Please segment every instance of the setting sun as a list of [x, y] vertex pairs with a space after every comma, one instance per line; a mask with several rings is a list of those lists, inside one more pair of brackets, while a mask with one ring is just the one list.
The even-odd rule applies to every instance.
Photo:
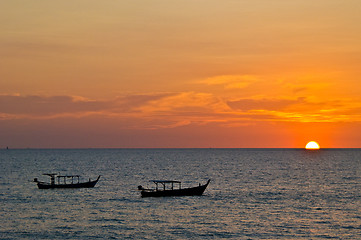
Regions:
[[305, 149], [311, 150], [315, 150], [320, 149], [320, 147], [318, 143], [314, 141], [311, 141], [307, 143], [305, 147]]

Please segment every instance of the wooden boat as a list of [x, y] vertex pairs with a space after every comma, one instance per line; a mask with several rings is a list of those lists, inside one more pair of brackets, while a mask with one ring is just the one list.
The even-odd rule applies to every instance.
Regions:
[[[99, 175], [97, 179], [92, 181], [91, 182], [90, 178], [88, 182], [80, 182], [80, 176], [78, 175], [59, 175], [51, 173], [50, 174], [46, 173], [48, 174], [42, 174], [49, 176], [51, 179], [50, 183], [38, 181], [37, 177], [36, 179], [35, 177], [34, 182], [36, 182], [39, 189], [43, 189], [64, 188], [90, 188], [94, 187], [99, 180], [101, 176]], [[67, 183], [67, 179], [69, 179], [68, 181]]]
[[[155, 197], [176, 196], [185, 196], [202, 195], [205, 190], [210, 182], [210, 178], [205, 185], [200, 185], [199, 183], [199, 186], [188, 188], [181, 188], [181, 182], [179, 181], [173, 181], [157, 180], [153, 180], [149, 181], [152, 182], [156, 185], [156, 189], [146, 189], [141, 186], [142, 185], [138, 186], [138, 190], [142, 191], [141, 192], [141, 197]], [[178, 185], [177, 189], [176, 187], [175, 189], [174, 184]], [[160, 188], [158, 187], [161, 186]]]

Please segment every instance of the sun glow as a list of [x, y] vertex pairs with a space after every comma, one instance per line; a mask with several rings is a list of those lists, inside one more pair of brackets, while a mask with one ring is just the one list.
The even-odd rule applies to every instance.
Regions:
[[320, 149], [320, 147], [318, 143], [314, 141], [311, 141], [307, 143], [305, 147], [305, 149], [310, 150], [315, 150]]

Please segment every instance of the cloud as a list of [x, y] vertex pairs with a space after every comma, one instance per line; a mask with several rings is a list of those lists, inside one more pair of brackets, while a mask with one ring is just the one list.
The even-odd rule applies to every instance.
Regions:
[[290, 99], [241, 99], [233, 101], [227, 101], [228, 106], [233, 109], [236, 110], [246, 111], [255, 110], [276, 110], [280, 111], [284, 109], [293, 105], [304, 104], [306, 103], [306, 99], [302, 97], [298, 98], [294, 100]]
[[222, 75], [218, 76], [212, 77], [199, 81], [196, 82], [199, 83], [207, 85], [216, 85], [223, 86], [225, 90], [226, 89], [240, 89], [245, 88], [252, 84], [253, 83], [258, 81], [258, 77], [250, 75]]
[[32, 59], [40, 57], [42, 58], [51, 56], [55, 54], [59, 57], [65, 54], [86, 53], [87, 48], [83, 45], [78, 44], [72, 45], [59, 41], [54, 42], [50, 42], [45, 39], [31, 39], [26, 41], [17, 39], [9, 39], [0, 41], [0, 46], [2, 46], [0, 50], [1, 55], [10, 58], [32, 58]]
[[332, 100], [319, 102], [317, 101], [312, 101], [305, 97], [299, 97], [295, 99], [279, 98], [281, 99], [274, 98], [266, 99], [268, 98], [256, 99], [249, 98], [227, 101], [227, 105], [234, 111], [238, 112], [241, 116], [250, 118], [250, 120], [259, 121], [278, 121], [301, 122], [348, 122], [361, 121], [360, 115], [357, 110], [360, 108], [360, 103], [355, 102], [351, 102], [348, 100]]
[[189, 125], [198, 126], [210, 124], [217, 124], [224, 127], [245, 126], [261, 121], [274, 122], [330, 122], [361, 121], [361, 116], [356, 110], [360, 110], [360, 104], [345, 100], [333, 100], [318, 102], [305, 97], [291, 98], [244, 98], [232, 100], [211, 93], [193, 92], [176, 92], [174, 93], [155, 93], [126, 95], [107, 100], [97, 100], [76, 96], [40, 96], [0, 95], [0, 121], [8, 121], [14, 119], [62, 119], [66, 121], [79, 120], [75, 121], [113, 121], [119, 128], [130, 129], [157, 129], [176, 128]]
[[65, 113], [71, 113], [89, 111], [97, 111], [104, 108], [106, 106], [106, 102], [87, 100], [84, 99], [82, 100], [77, 99], [70, 96], [52, 96], [48, 97], [44, 96], [35, 96], [37, 95], [29, 96], [7, 95], [0, 95], [0, 112], [10, 114], [38, 115], [49, 115]]
[[136, 111], [140, 107], [147, 104], [148, 102], [169, 96], [169, 93], [164, 94], [134, 95], [124, 96], [109, 100], [93, 100], [77, 96], [44, 96], [34, 95], [30, 96], [12, 95], [0, 95], [0, 113], [4, 115], [5, 113], [9, 118], [9, 115], [20, 115], [30, 117], [45, 117], [63, 115], [65, 114], [70, 115], [75, 115], [83, 113], [97, 113], [112, 112], [119, 113]]
[[202, 124], [214, 121], [219, 118], [218, 113], [222, 108], [226, 108], [221, 100], [212, 94], [195, 92], [180, 92], [172, 95], [165, 96], [156, 100], [151, 101], [139, 108], [139, 110], [146, 118], [150, 119], [149, 121], [151, 128], [170, 128], [193, 124]]

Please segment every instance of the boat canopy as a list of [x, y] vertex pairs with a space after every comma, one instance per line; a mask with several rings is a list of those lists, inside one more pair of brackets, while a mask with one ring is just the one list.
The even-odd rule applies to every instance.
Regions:
[[79, 178], [81, 176], [79, 175], [60, 175], [56, 177], [61, 178], [66, 178], [64, 177], [70, 178], [75, 177]]
[[78, 178], [81, 176], [79, 175], [59, 175], [55, 173], [45, 173], [42, 175], [51, 176], [49, 177], [54, 177], [56, 176], [58, 178]]
[[172, 190], [174, 189], [174, 185], [175, 183], [178, 184], [179, 189], [181, 189], [181, 183], [180, 181], [168, 180], [151, 180], [149, 181], [155, 183], [157, 192], [158, 190], [158, 184], [161, 184], [163, 186], [163, 190], [166, 190], [166, 184], [171, 184], [170, 187], [171, 191]]
[[159, 183], [182, 183], [180, 181], [166, 180], [150, 180], [150, 182]]
[[[51, 184], [54, 185], [55, 183], [55, 176], [57, 179], [58, 184], [60, 184], [60, 181], [61, 181], [65, 184], [67, 184], [66, 181], [67, 178], [71, 179], [71, 183], [74, 184], [74, 178], [78, 179], [77, 180], [77, 183], [81, 182], [80, 181], [80, 175], [59, 175], [55, 173], [45, 173], [42, 175], [50, 176], [51, 180]], [[59, 179], [63, 179], [61, 180]]]
[[57, 175], [56, 173], [45, 173], [42, 175], [46, 175], [52, 177], [53, 177]]

